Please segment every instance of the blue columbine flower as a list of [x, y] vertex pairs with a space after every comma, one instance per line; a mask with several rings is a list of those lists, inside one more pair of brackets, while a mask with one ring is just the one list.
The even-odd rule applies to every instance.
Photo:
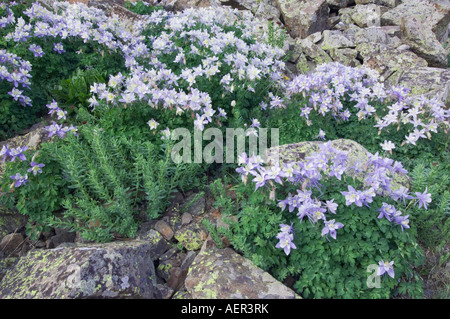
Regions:
[[25, 161], [26, 159], [25, 155], [22, 153], [29, 148], [26, 146], [22, 147], [14, 148], [11, 148], [9, 151], [9, 156], [11, 156], [11, 160], [9, 161], [13, 162], [17, 156], [20, 160]]
[[381, 276], [386, 273], [391, 277], [394, 278], [395, 276], [394, 269], [393, 267], [394, 261], [388, 262], [389, 261], [383, 262], [385, 261], [379, 261], [379, 266], [377, 270], [377, 275], [380, 276]]
[[341, 228], [345, 226], [342, 223], [338, 222], [336, 223], [334, 219], [332, 220], [323, 222], [325, 223], [325, 226], [322, 230], [322, 236], [325, 236], [326, 234], [330, 234], [330, 236], [334, 239], [336, 239], [336, 230]]
[[42, 173], [42, 169], [40, 169], [46, 165], [42, 164], [37, 164], [37, 163], [33, 161], [30, 163], [31, 167], [31, 168], [28, 169], [27, 172], [32, 172], [33, 174], [34, 175]]
[[429, 203], [432, 201], [431, 196], [431, 194], [427, 193], [427, 187], [426, 189], [423, 193], [417, 192], [415, 192], [416, 198], [417, 199], [419, 204], [419, 208], [421, 208], [423, 205], [426, 210], [427, 210], [427, 203]]
[[20, 187], [21, 185], [25, 185], [28, 181], [28, 176], [26, 174], [23, 176], [19, 173], [18, 173], [15, 175], [10, 176], [10, 178], [16, 181], [14, 185], [16, 187]]

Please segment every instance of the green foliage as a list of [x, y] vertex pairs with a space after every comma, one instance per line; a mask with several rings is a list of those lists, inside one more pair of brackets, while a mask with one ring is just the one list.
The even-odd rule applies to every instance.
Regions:
[[202, 222], [206, 229], [213, 239], [216, 244], [219, 248], [223, 248], [223, 245], [220, 236], [216, 227], [217, 226], [213, 224], [206, 218], [202, 220]]
[[[69, 135], [63, 140], [59, 140], [54, 143], [45, 143], [35, 160], [41, 160], [46, 166], [42, 174], [32, 177], [27, 185], [14, 189], [10, 196], [14, 196], [19, 212], [30, 217], [30, 223], [39, 224], [38, 231], [47, 226], [65, 228], [78, 231], [83, 238], [94, 241], [108, 241], [117, 236], [133, 237], [137, 230], [139, 213], [146, 210], [148, 219], [157, 218], [169, 205], [170, 195], [175, 188], [183, 190], [193, 185], [200, 168], [196, 165], [176, 164], [170, 158], [170, 144], [166, 143], [162, 148], [147, 141], [127, 139], [122, 137], [115, 137], [97, 126], [86, 125], [81, 127], [79, 136]], [[23, 173], [28, 163], [17, 161], [8, 164], [4, 180], [5, 193], [10, 191], [8, 177], [19, 171]]]
[[1, 80], [0, 85], [0, 140], [5, 140], [20, 132], [35, 123], [41, 112], [38, 108], [27, 106], [23, 106], [19, 103], [13, 100], [7, 93], [13, 87]]
[[137, 14], [142, 15], [151, 15], [154, 11], [163, 10], [163, 6], [153, 6], [143, 2], [143, 1], [134, 2], [126, 1], [124, 5], [125, 8]]
[[69, 106], [73, 109], [73, 107], [88, 107], [88, 100], [92, 95], [89, 88], [95, 83], [105, 83], [107, 78], [106, 72], [100, 72], [95, 68], [84, 70], [78, 68], [72, 75], [70, 78], [62, 80], [60, 82], [51, 93], [55, 98], [58, 103]]
[[[324, 183], [323, 192], [315, 194], [319, 198], [334, 198], [339, 207], [336, 218], [345, 225], [338, 233], [337, 240], [321, 236], [320, 226], [304, 220], [300, 222], [293, 213], [281, 212], [279, 207], [265, 195], [259, 192], [254, 192], [254, 185], [246, 185], [241, 184], [236, 187], [236, 193], [243, 195], [239, 201], [239, 208], [235, 214], [238, 219], [228, 231], [223, 230], [235, 248], [251, 260], [258, 266], [268, 271], [281, 281], [290, 276], [296, 280], [294, 287], [299, 294], [306, 298], [388, 298], [398, 295], [408, 295], [414, 298], [419, 298], [423, 295], [422, 282], [415, 268], [423, 264], [424, 258], [423, 253], [415, 238], [417, 235], [415, 225], [403, 232], [398, 225], [394, 225], [385, 219], [378, 219], [377, 207], [381, 207], [381, 202], [386, 199], [377, 198], [370, 206], [374, 208], [350, 206], [345, 206], [345, 198], [339, 192], [344, 184], [328, 182]], [[385, 276], [381, 278], [381, 288], [368, 288], [367, 282], [370, 275], [367, 271], [369, 265], [377, 265], [380, 260], [395, 260], [395, 279]], [[282, 250], [275, 248], [280, 224], [289, 224], [293, 221], [295, 229], [294, 242], [297, 248], [292, 250], [288, 257]], [[229, 206], [222, 191], [216, 190], [216, 203], [221, 202]], [[221, 183], [215, 182], [216, 189]], [[406, 213], [413, 214], [412, 210]]]
[[[424, 246], [432, 250], [445, 253], [445, 248], [450, 242], [450, 178], [448, 174], [450, 166], [449, 157], [450, 153], [446, 152], [447, 160], [443, 162], [426, 161], [424, 160], [420, 161], [410, 173], [412, 181], [412, 192], [422, 192], [426, 187], [432, 195], [432, 201], [429, 205], [427, 211], [419, 210], [417, 206], [412, 209], [417, 210], [416, 218], [416, 222], [418, 226], [419, 237]], [[447, 254], [442, 262], [449, 261], [450, 254]]]
[[45, 163], [45, 166], [41, 174], [35, 175], [28, 173], [29, 182], [24, 186], [17, 188], [13, 188], [12, 180], [8, 177], [19, 172], [26, 174], [30, 163], [17, 160], [7, 163], [6, 170], [0, 183], [1, 189], [4, 193], [4, 200], [8, 199], [11, 209], [15, 205], [20, 213], [29, 217], [27, 228], [27, 232], [31, 238], [36, 239], [39, 237], [41, 231], [48, 229], [48, 221], [52, 219], [54, 213], [60, 212], [63, 200], [69, 193], [68, 185], [67, 181], [62, 174], [61, 167], [55, 152], [58, 148], [58, 143], [44, 143], [38, 152], [34, 156], [29, 150], [24, 153], [27, 159], [34, 158], [35, 163]]

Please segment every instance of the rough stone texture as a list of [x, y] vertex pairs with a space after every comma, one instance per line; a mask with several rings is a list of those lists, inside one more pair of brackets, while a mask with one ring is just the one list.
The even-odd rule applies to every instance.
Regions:
[[102, 298], [159, 298], [159, 292], [155, 291], [156, 277], [151, 254], [152, 244], [142, 241], [124, 241], [105, 244], [94, 244], [81, 246], [60, 248], [45, 250], [32, 250], [26, 256], [21, 258], [14, 268], [8, 271], [0, 284], [0, 298], [25, 299], [37, 298], [42, 299]]
[[178, 248], [174, 247], [169, 250], [159, 258], [159, 263], [156, 272], [158, 276], [159, 277], [163, 279], [167, 282], [169, 280], [172, 268], [176, 267], [180, 267], [182, 263], [182, 261], [185, 257], [185, 255], [180, 252]]
[[379, 6], [374, 4], [369, 4], [365, 5], [357, 4], [353, 9], [351, 15], [352, 20], [360, 27], [379, 26], [381, 25], [381, 17], [383, 9]]
[[193, 194], [187, 198], [185, 203], [187, 204], [182, 207], [182, 211], [190, 214], [194, 217], [200, 216], [201, 215], [205, 213], [206, 203], [205, 196], [201, 196], [197, 199], [194, 198], [199, 195]]
[[427, 61], [413, 53], [413, 52], [395, 49], [378, 43], [362, 43], [355, 48], [364, 61], [363, 65], [379, 72], [381, 76], [379, 80], [383, 81], [389, 79], [394, 82], [400, 76], [403, 71], [411, 68], [428, 66]]
[[74, 242], [76, 237], [76, 233], [74, 232], [70, 232], [65, 230], [59, 229], [57, 229], [55, 235], [50, 238], [50, 243], [48, 248], [55, 248], [59, 246], [60, 244], [69, 242]]
[[213, 5], [219, 6], [221, 2], [214, 0], [169, 0], [164, 3], [164, 8], [168, 10], [181, 11], [189, 8], [198, 7], [204, 7], [215, 6]]
[[212, 240], [208, 240], [202, 248], [201, 252], [198, 254], [190, 268], [185, 281], [186, 290], [189, 294], [189, 298], [196, 299], [286, 299], [300, 298], [294, 292], [245, 258], [228, 248], [222, 249], [218, 249], [215, 245]]
[[279, 20], [281, 14], [279, 10], [276, 5], [275, 1], [260, 1], [256, 11], [252, 11], [256, 17], [266, 20], [267, 19], [271, 19], [275, 21], [275, 22]]
[[296, 66], [298, 71], [305, 74], [314, 69], [316, 65], [319, 65], [325, 63], [332, 62], [331, 58], [319, 45], [315, 44], [309, 39], [299, 39], [296, 41], [296, 45], [301, 54]]
[[[8, 234], [16, 231], [26, 225], [27, 221], [27, 217], [17, 212], [18, 211], [8, 209], [5, 207], [0, 206], [0, 238], [2, 238]], [[1, 180], [1, 175], [0, 178]]]
[[380, 5], [392, 8], [395, 7], [400, 4], [402, 0], [355, 0], [356, 5], [361, 4], [373, 4]]
[[348, 33], [346, 34], [341, 31], [337, 30], [325, 30], [322, 34], [322, 40], [319, 45], [322, 50], [329, 51], [334, 49], [347, 48], [352, 48], [356, 47], [354, 37]]
[[192, 264], [194, 260], [197, 255], [197, 253], [193, 251], [189, 251], [186, 255], [186, 256], [182, 262], [181, 267], [181, 269], [189, 269], [189, 268]]
[[401, 34], [403, 42], [409, 46], [410, 46], [410, 50], [427, 61], [430, 67], [436, 67], [447, 68], [447, 52], [438, 40], [432, 30], [426, 25], [415, 19], [410, 20], [405, 20], [405, 22], [401, 24]]
[[426, 67], [419, 67], [417, 68], [412, 68], [402, 73], [398, 80], [394, 83], [389, 82], [389, 84], [398, 85], [396, 84], [404, 85], [411, 89], [410, 94], [415, 95], [422, 95], [422, 94], [431, 98], [436, 97], [446, 105], [447, 109], [450, 109], [450, 69], [446, 69]]
[[329, 10], [327, 2], [324, 0], [277, 0], [277, 6], [281, 13], [288, 31], [293, 38], [304, 38], [315, 32], [322, 31], [328, 28], [328, 16]]
[[448, 26], [450, 22], [450, 1], [447, 0], [443, 1], [415, 0], [403, 0], [401, 4], [383, 14], [381, 20], [382, 25], [401, 25], [402, 17], [406, 20], [410, 20], [414, 18], [418, 20], [423, 24], [431, 27], [437, 38], [440, 42], [444, 42], [447, 38], [448, 34]]
[[162, 220], [159, 220], [155, 225], [155, 230], [159, 232], [167, 241], [169, 241], [173, 238], [174, 234], [173, 230], [172, 229], [169, 225], [169, 224]]
[[330, 56], [333, 60], [333, 61], [341, 63], [347, 66], [356, 67], [361, 65], [361, 63], [357, 58], [358, 53], [355, 49], [347, 48], [343, 48], [341, 49], [332, 49], [330, 52]]
[[4, 255], [8, 256], [21, 251], [21, 247], [24, 243], [25, 240], [22, 234], [18, 233], [13, 233], [7, 235], [3, 237], [0, 243], [0, 249], [4, 254]]
[[338, 8], [343, 8], [348, 6], [355, 1], [353, 0], [327, 0], [329, 7]]
[[182, 226], [189, 224], [192, 220], [193, 219], [191, 214], [189, 213], [184, 213], [181, 217], [181, 225], [184, 225]]
[[[309, 156], [320, 150], [319, 146], [326, 142], [316, 141], [309, 141], [305, 142], [282, 145], [268, 149], [266, 153], [267, 165], [276, 165], [276, 163], [285, 163], [302, 161]], [[347, 163], [350, 168], [357, 163], [363, 163], [368, 161], [368, 151], [360, 144], [354, 141], [346, 139], [339, 139], [331, 141], [331, 146], [339, 150], [347, 152]], [[396, 174], [393, 179], [392, 188], [395, 189], [401, 186], [405, 186], [409, 188], [409, 179], [407, 175], [401, 174]], [[356, 176], [351, 174], [353, 172], [346, 172], [351, 176], [359, 179], [364, 180], [364, 172]]]
[[374, 43], [386, 45], [392, 48], [398, 47], [402, 43], [398, 36], [400, 35], [400, 27], [396, 26], [385, 26], [383, 27], [373, 27], [363, 28], [355, 27], [349, 28], [343, 32], [346, 36], [352, 35], [354, 41], [356, 45], [363, 43]]
[[175, 291], [179, 290], [183, 285], [188, 272], [188, 269], [183, 269], [179, 267], [175, 267], [171, 269], [170, 274], [169, 280], [167, 282], [167, 286], [174, 290]]
[[207, 237], [208, 232], [201, 222], [196, 223], [192, 223], [183, 227], [175, 233], [174, 237], [178, 242], [182, 244], [185, 249], [189, 251], [193, 250], [197, 250], [201, 248], [203, 244]]
[[142, 234], [139, 234], [136, 239], [144, 241], [147, 241], [151, 243], [150, 252], [151, 257], [152, 256], [153, 260], [155, 260], [161, 257], [164, 253], [168, 251], [171, 247], [170, 243], [162, 237], [162, 235], [158, 232], [152, 229]]
[[11, 269], [18, 260], [18, 257], [14, 257], [2, 258], [0, 256], [0, 283], [1, 281], [8, 270]]

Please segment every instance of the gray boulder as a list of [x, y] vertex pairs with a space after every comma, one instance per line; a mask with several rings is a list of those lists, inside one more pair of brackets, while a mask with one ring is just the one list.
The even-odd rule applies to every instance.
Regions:
[[19, 260], [15, 267], [7, 272], [0, 284], [0, 298], [27, 299], [53, 299], [96, 298], [159, 298], [159, 291], [155, 290], [156, 276], [151, 254], [153, 244], [143, 241], [124, 241], [104, 244], [95, 244], [66, 247], [44, 250], [33, 250]]
[[402, 73], [401, 75], [395, 83], [389, 82], [389, 84], [398, 85], [396, 84], [403, 85], [411, 89], [410, 95], [417, 96], [424, 95], [430, 98], [436, 97], [445, 104], [447, 109], [450, 109], [450, 69], [435, 68], [429, 67], [418, 67], [409, 69]]
[[255, 266], [252, 262], [228, 248], [222, 249], [217, 248], [212, 240], [207, 240], [191, 266], [185, 280], [186, 294], [177, 298], [204, 299], [288, 299], [301, 298], [290, 289], [263, 270]]
[[429, 26], [435, 34], [437, 39], [441, 42], [445, 42], [448, 36], [448, 26], [450, 22], [450, 1], [446, 0], [442, 1], [418, 0], [403, 0], [401, 4], [394, 8], [384, 13], [381, 18], [382, 25], [401, 25], [403, 17], [407, 21], [415, 18], [423, 24]]
[[283, 18], [289, 34], [294, 38], [305, 38], [310, 34], [328, 29], [328, 18], [329, 8], [327, 2], [324, 0], [276, 0], [277, 6]]
[[404, 43], [410, 46], [410, 50], [426, 60], [430, 67], [436, 67], [447, 68], [447, 52], [438, 40], [432, 30], [426, 25], [415, 19], [411, 19], [409, 20], [405, 20], [401, 25], [401, 36]]

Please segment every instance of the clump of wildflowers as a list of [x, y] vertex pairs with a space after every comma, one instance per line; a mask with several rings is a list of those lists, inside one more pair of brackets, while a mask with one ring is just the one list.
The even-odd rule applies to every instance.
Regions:
[[[362, 182], [362, 187], [358, 190], [351, 185], [347, 185], [347, 190], [341, 192], [345, 199], [345, 206], [355, 205], [359, 207], [365, 206], [370, 208], [376, 196], [386, 196], [398, 202], [412, 199], [426, 208], [426, 203], [431, 202], [431, 195], [426, 192], [411, 196], [406, 188], [392, 189], [392, 181], [396, 174], [403, 174], [407, 172], [400, 163], [387, 158], [382, 158], [377, 154], [369, 154], [366, 162], [350, 164], [346, 152], [334, 148], [331, 141], [319, 145], [320, 150], [307, 157], [302, 161], [279, 164], [274, 162], [269, 166], [265, 165], [261, 159], [255, 155], [248, 157], [246, 153], [241, 154], [238, 159], [240, 167], [236, 170], [241, 176], [243, 182], [247, 184], [249, 176], [254, 176], [252, 180], [255, 184], [255, 191], [259, 189], [270, 189], [271, 199], [276, 200], [275, 196], [277, 184], [284, 186], [288, 183], [300, 186], [296, 194], [289, 193], [287, 198], [278, 200], [278, 206], [282, 211], [286, 209], [291, 213], [295, 212], [298, 219], [302, 221], [307, 217], [310, 222], [314, 224], [322, 221], [324, 225], [322, 229], [322, 236], [329, 235], [332, 239], [337, 239], [337, 231], [345, 226], [341, 223], [334, 218], [329, 221], [328, 217], [329, 213], [337, 216], [339, 206], [333, 199], [329, 200], [320, 199], [313, 196], [313, 189], [321, 189], [323, 180], [333, 178], [341, 180], [343, 174], [357, 176]], [[402, 231], [409, 228], [409, 215], [404, 215], [392, 205], [383, 202], [378, 218], [384, 218], [401, 227]], [[280, 242], [276, 248], [289, 249], [293, 237], [292, 232], [280, 232], [287, 235], [279, 235]]]
[[[350, 117], [355, 116], [360, 120], [374, 117], [377, 121], [376, 127], [380, 132], [392, 126], [398, 128], [402, 125], [408, 125], [412, 128], [403, 143], [415, 145], [420, 138], [426, 138], [431, 139], [431, 132], [436, 133], [439, 127], [446, 131], [449, 127], [448, 119], [450, 115], [449, 111], [445, 109], [444, 104], [436, 98], [418, 97], [409, 96], [409, 89], [402, 86], [393, 86], [387, 89], [379, 79], [379, 74], [374, 70], [365, 67], [357, 68], [349, 67], [336, 62], [319, 65], [314, 72], [308, 75], [300, 75], [296, 77], [286, 85], [286, 96], [289, 100], [293, 95], [300, 94], [309, 99], [309, 104], [301, 108], [301, 116], [307, 120], [308, 125], [312, 124], [309, 118], [309, 114], [313, 110], [323, 116], [330, 115], [337, 121], [347, 121]], [[391, 152], [395, 147], [392, 142], [386, 140], [381, 147], [385, 150]], [[374, 107], [378, 101], [385, 103], [387, 107], [387, 112]], [[349, 101], [354, 103], [352, 112], [344, 106], [344, 101]]]
[[[197, 10], [188, 9], [176, 14], [162, 10], [143, 17], [143, 24], [152, 29], [164, 26], [164, 32], [148, 37], [148, 47], [140, 43], [136, 44], [134, 51], [126, 50], [127, 67], [131, 70], [128, 75], [117, 80], [111, 76], [112, 85], [94, 84], [91, 89], [92, 94], [91, 104], [94, 108], [99, 103], [117, 106], [122, 104], [147, 103], [150, 107], [173, 110], [176, 116], [189, 112], [193, 115], [193, 127], [203, 131], [208, 124], [227, 118], [227, 111], [212, 104], [211, 93], [217, 94], [215, 91], [200, 90], [199, 83], [217, 77], [220, 87], [215, 89], [223, 90], [222, 98], [236, 93], [237, 90], [254, 92], [262, 78], [280, 81], [284, 64], [281, 60], [284, 53], [282, 49], [260, 42], [253, 43], [249, 40], [254, 40], [257, 21], [252, 17], [245, 14], [240, 18], [244, 23], [235, 23], [237, 16], [230, 8], [218, 8], [212, 9], [202, 8]], [[283, 102], [280, 98], [270, 93], [272, 107], [277, 107]], [[238, 37], [235, 31], [226, 31], [231, 26], [242, 31], [242, 36]], [[176, 66], [169, 66], [163, 62], [169, 58], [175, 62]], [[256, 128], [259, 124], [255, 118], [251, 128]], [[184, 43], [183, 47], [179, 46], [180, 40]], [[237, 105], [235, 100], [231, 105]]]

